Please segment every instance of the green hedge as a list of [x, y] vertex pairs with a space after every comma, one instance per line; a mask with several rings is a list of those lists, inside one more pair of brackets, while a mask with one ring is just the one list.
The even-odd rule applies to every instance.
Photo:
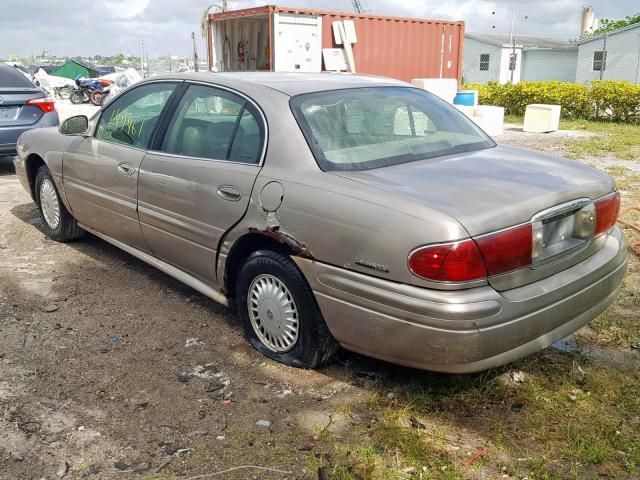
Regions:
[[507, 114], [524, 115], [527, 104], [540, 103], [561, 105], [563, 117], [594, 119], [599, 118], [608, 118], [614, 121], [625, 122], [631, 122], [640, 121], [640, 86], [624, 81], [593, 81], [591, 87], [581, 84], [554, 81], [536, 82], [527, 82], [523, 81], [516, 84], [507, 83], [502, 85], [496, 82], [490, 82], [486, 84], [467, 84], [462, 88], [472, 90], [479, 90], [479, 104], [503, 106]]

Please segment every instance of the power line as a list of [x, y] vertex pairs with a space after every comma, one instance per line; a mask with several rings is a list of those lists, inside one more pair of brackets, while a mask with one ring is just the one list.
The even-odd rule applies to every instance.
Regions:
[[360, 1], [361, 0], [351, 0], [352, 2], [353, 7], [356, 12], [360, 14], [364, 13], [365, 10], [364, 10]]

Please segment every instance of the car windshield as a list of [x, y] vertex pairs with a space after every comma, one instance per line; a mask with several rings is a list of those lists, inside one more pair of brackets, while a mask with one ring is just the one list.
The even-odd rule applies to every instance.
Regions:
[[337, 90], [299, 95], [291, 99], [292, 110], [320, 167], [324, 170], [364, 170], [452, 154], [494, 147], [496, 143], [462, 113], [444, 101], [425, 91], [409, 87], [374, 87]]

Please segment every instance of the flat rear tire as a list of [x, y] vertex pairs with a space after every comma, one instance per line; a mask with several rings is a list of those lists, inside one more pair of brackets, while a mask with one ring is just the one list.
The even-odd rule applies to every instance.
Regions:
[[237, 306], [247, 339], [256, 349], [268, 357], [286, 365], [302, 368], [315, 368], [328, 362], [338, 349], [338, 345], [327, 327], [312, 291], [303, 275], [291, 259], [281, 253], [270, 250], [260, 250], [251, 254], [239, 272], [236, 289], [237, 295]]

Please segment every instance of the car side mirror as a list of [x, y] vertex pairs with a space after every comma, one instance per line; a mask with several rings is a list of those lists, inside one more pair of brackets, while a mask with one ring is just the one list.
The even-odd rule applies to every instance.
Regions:
[[79, 135], [86, 134], [88, 130], [89, 126], [89, 121], [87, 116], [83, 115], [76, 115], [68, 118], [64, 121], [62, 123], [59, 130], [61, 134], [66, 135]]

